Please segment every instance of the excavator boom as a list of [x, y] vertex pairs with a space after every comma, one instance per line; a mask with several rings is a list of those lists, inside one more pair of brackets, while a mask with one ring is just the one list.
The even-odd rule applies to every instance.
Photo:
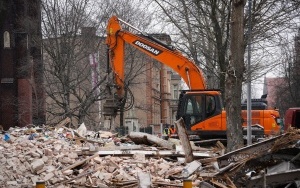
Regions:
[[[120, 21], [116, 16], [112, 16], [109, 21], [107, 28], [107, 33], [106, 44], [108, 45], [110, 53], [110, 60], [113, 71], [116, 76], [116, 81], [122, 90], [124, 78], [124, 45], [125, 43], [129, 44], [143, 52], [154, 59], [168, 66], [180, 75], [189, 87], [191, 89], [196, 90], [205, 89], [206, 87], [204, 78], [201, 70], [189, 59], [184, 56], [178, 50], [172, 49], [165, 45], [165, 46], [161, 43], [159, 44], [153, 40], [150, 36], [143, 34], [137, 35], [122, 29]], [[122, 96], [122, 92], [120, 92], [120, 96]]]

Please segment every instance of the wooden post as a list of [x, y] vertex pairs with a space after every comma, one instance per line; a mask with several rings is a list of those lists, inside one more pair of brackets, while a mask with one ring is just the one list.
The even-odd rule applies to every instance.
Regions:
[[183, 182], [183, 188], [192, 188], [192, 180], [190, 179], [184, 179]]
[[180, 118], [180, 119], [174, 122], [176, 126], [177, 132], [178, 135], [182, 145], [185, 155], [185, 161], [186, 163], [190, 163], [190, 162], [194, 161], [194, 158], [192, 149], [187, 132], [185, 125], [185, 124], [182, 118]]
[[36, 182], [36, 188], [45, 188], [45, 182], [43, 181], [40, 181]]

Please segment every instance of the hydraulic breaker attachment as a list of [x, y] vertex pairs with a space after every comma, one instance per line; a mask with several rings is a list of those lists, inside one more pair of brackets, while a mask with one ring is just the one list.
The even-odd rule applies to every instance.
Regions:
[[117, 113], [119, 107], [118, 103], [116, 99], [110, 98], [111, 99], [106, 99], [105, 103], [103, 105], [103, 111], [102, 111], [104, 116], [109, 116], [114, 117], [118, 114]]

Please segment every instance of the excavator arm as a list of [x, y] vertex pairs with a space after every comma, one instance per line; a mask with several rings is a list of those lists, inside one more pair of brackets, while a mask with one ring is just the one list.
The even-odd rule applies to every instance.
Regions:
[[107, 28], [107, 34], [106, 43], [109, 49], [109, 60], [115, 76], [115, 81], [118, 87], [118, 95], [120, 98], [124, 97], [124, 54], [125, 50], [124, 49], [125, 43], [129, 44], [151, 57], [156, 60], [170, 67], [181, 76], [186, 83], [190, 89], [197, 90], [202, 90], [206, 88], [205, 81], [202, 72], [190, 59], [186, 58], [183, 54], [176, 50], [169, 47], [161, 42], [142, 32], [140, 32], [140, 35], [134, 34], [126, 30], [122, 29], [120, 23], [123, 23], [132, 28], [138, 30], [129, 24], [116, 17], [117, 16], [112, 16], [109, 20]]

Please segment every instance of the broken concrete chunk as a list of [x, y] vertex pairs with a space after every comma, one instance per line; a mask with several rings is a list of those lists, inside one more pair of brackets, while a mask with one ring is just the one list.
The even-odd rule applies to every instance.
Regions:
[[44, 172], [45, 170], [46, 172], [46, 167], [42, 168], [42, 169], [37, 171], [36, 174], [40, 174]]
[[102, 161], [103, 160], [99, 157], [95, 157], [93, 160], [97, 163], [100, 164]]
[[183, 168], [184, 167], [178, 166], [176, 166], [172, 168], [165, 172], [165, 176], [167, 177], [178, 173], [182, 172]]
[[140, 188], [150, 188], [151, 186], [151, 177], [149, 173], [142, 172], [138, 172], [137, 174], [139, 185]]
[[44, 162], [45, 164], [47, 162], [49, 158], [47, 156], [43, 156], [42, 159]]
[[47, 170], [45, 171], [50, 172], [51, 172], [55, 170], [56, 168], [56, 167], [52, 165], [48, 165], [50, 166], [47, 166]]
[[45, 148], [44, 151], [44, 155], [47, 156], [52, 156], [53, 154], [52, 150]]
[[109, 173], [113, 173], [116, 169], [115, 167], [110, 166], [106, 169]]
[[31, 152], [30, 155], [35, 158], [38, 158], [42, 156], [38, 153], [36, 152]]
[[31, 179], [31, 180], [33, 184], [34, 184], [39, 181], [39, 176], [33, 176], [29, 178]]
[[77, 130], [77, 132], [80, 136], [85, 137], [87, 133], [87, 129], [85, 125], [85, 123], [82, 123]]
[[44, 154], [42, 150], [38, 149], [36, 149], [36, 152], [42, 156]]
[[141, 153], [137, 153], [133, 155], [133, 158], [138, 162], [146, 163], [145, 162], [145, 154]]
[[54, 147], [54, 151], [59, 152], [61, 150], [62, 146], [60, 144], [56, 144]]
[[74, 152], [72, 152], [68, 154], [68, 157], [72, 159], [74, 159], [78, 158], [78, 154]]
[[182, 176], [185, 178], [189, 177], [189, 176], [195, 172], [200, 166], [201, 168], [201, 163], [197, 161], [192, 161], [194, 162], [189, 163], [183, 168], [182, 172]]
[[[103, 173], [103, 180], [107, 182], [108, 182], [112, 179], [113, 175], [110, 173]], [[100, 176], [99, 177], [101, 180]]]
[[18, 182], [16, 181], [7, 181], [6, 184], [8, 185], [12, 185], [17, 186], [18, 184]]
[[33, 173], [35, 173], [40, 170], [44, 167], [44, 161], [41, 159], [38, 159], [34, 160], [31, 164], [31, 166], [30, 166]]
[[63, 172], [64, 175], [69, 175], [73, 173], [73, 170], [70, 169]]

